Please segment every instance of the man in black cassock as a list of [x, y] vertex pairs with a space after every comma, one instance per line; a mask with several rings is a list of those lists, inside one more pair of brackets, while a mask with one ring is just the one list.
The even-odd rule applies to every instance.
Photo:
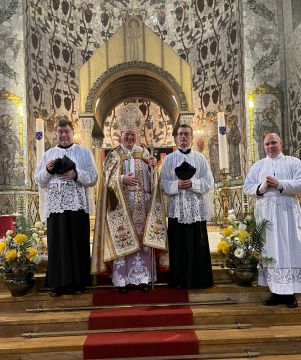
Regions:
[[62, 118], [55, 128], [58, 145], [48, 150], [42, 158], [35, 172], [35, 180], [40, 190], [40, 205], [41, 219], [47, 222], [48, 264], [46, 279], [46, 286], [52, 289], [49, 296], [59, 296], [65, 294], [80, 294], [85, 286], [90, 285], [90, 235], [89, 214], [93, 212], [93, 198], [89, 188], [95, 185], [98, 176], [92, 153], [86, 148], [73, 142], [73, 125], [70, 120]]
[[184, 124], [177, 129], [176, 141], [178, 148], [176, 151], [166, 156], [161, 171], [161, 184], [164, 192], [168, 197], [168, 236], [170, 263], [170, 286], [176, 288], [180, 288], [197, 289], [211, 287], [213, 284], [213, 279], [209, 245], [206, 223], [207, 211], [206, 204], [203, 197], [210, 189], [213, 185], [214, 180], [208, 163], [203, 154], [191, 150], [191, 146], [193, 137], [193, 130], [191, 126]]

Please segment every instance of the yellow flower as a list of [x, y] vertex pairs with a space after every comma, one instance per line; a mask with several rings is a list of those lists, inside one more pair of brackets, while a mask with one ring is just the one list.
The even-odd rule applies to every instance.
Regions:
[[28, 254], [27, 256], [29, 260], [32, 260], [38, 253], [37, 249], [35, 248], [30, 247], [30, 248], [27, 249]]
[[227, 241], [223, 240], [222, 240], [218, 243], [217, 248], [217, 250], [224, 253], [224, 254], [228, 254], [230, 250], [230, 245]]
[[233, 232], [233, 228], [229, 226], [228, 228], [227, 226], [226, 230], [225, 228], [223, 232], [224, 237], [226, 237], [230, 236]]
[[26, 241], [27, 237], [25, 234], [21, 234], [19, 233], [15, 236], [14, 240], [16, 244], [22, 244]]
[[1, 253], [5, 250], [6, 246], [7, 246], [5, 242], [0, 242], [0, 253]]
[[238, 235], [238, 238], [242, 241], [249, 238], [250, 237], [250, 233], [248, 231], [244, 230], [245, 231], [241, 231]]
[[14, 261], [16, 259], [17, 255], [17, 251], [14, 249], [7, 251], [6, 256], [5, 254], [5, 259], [8, 261]]

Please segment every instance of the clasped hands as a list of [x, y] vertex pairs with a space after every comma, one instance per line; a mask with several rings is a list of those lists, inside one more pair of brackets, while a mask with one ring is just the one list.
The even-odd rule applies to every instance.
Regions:
[[[131, 186], [135, 186], [139, 184], [139, 182], [138, 178], [133, 175], [132, 173], [129, 173], [122, 176], [122, 183], [125, 185]], [[147, 162], [149, 166], [154, 167], [155, 167], [157, 163], [157, 159], [153, 156], [150, 156]]]
[[[59, 179], [62, 180], [66, 181], [69, 180], [73, 180], [75, 179], [77, 174], [75, 170], [73, 169], [71, 170], [70, 170], [65, 173], [58, 175]], [[54, 168], [54, 166], [55, 160], [49, 160], [46, 165], [47, 170], [51, 173], [53, 172]]]
[[186, 180], [178, 180], [178, 188], [181, 189], [190, 189], [192, 186], [192, 180], [190, 179]]
[[274, 178], [276, 177], [271, 176], [267, 176], [265, 182], [263, 184], [263, 188], [266, 192], [269, 188], [273, 188], [278, 189], [279, 187], [279, 183], [278, 179]]

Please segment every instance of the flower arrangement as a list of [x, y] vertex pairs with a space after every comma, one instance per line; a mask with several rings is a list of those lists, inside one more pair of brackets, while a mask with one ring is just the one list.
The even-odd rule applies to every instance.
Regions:
[[223, 264], [222, 266], [232, 269], [242, 266], [249, 267], [257, 267], [258, 262], [269, 262], [271, 259], [266, 258], [261, 255], [265, 239], [265, 232], [268, 221], [264, 220], [257, 224], [254, 215], [250, 215], [240, 220], [236, 220], [234, 210], [230, 210], [228, 216], [229, 226], [223, 230], [222, 235], [223, 236], [217, 246], [218, 254]]
[[45, 228], [43, 222], [38, 222], [33, 226], [28, 226], [24, 218], [16, 218], [16, 231], [11, 230], [7, 230], [6, 235], [0, 241], [0, 268], [2, 272], [9, 273], [15, 273], [34, 272], [39, 264], [41, 262], [47, 259], [47, 254], [46, 247], [43, 242], [42, 238], [45, 232]]

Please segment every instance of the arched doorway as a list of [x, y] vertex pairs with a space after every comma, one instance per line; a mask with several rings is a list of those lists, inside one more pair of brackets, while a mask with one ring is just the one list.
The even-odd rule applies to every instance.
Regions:
[[93, 55], [80, 69], [80, 103], [79, 118], [93, 120], [93, 136], [97, 137], [101, 135], [105, 120], [112, 109], [123, 101], [132, 98], [143, 98], [148, 99], [163, 108], [172, 121], [174, 126], [178, 120], [185, 122], [191, 121], [193, 116], [192, 83], [190, 65], [184, 60], [170, 47], [136, 17], [132, 15], [107, 42], [104, 46], [97, 50]]

